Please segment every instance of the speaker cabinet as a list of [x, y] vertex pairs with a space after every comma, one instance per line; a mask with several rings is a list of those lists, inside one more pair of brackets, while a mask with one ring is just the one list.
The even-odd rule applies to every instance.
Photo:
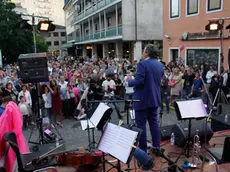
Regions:
[[[176, 123], [172, 129], [172, 133], [174, 133], [175, 137], [175, 145], [176, 145], [180, 147], [184, 147], [188, 139], [188, 123], [184, 122], [180, 122], [182, 123], [177, 124]], [[196, 130], [199, 130], [199, 133], [198, 133], [200, 140], [201, 143], [205, 143], [205, 128], [206, 122], [203, 120], [197, 121], [193, 120], [192, 122], [191, 131], [191, 139], [192, 141], [195, 134], [196, 134]], [[209, 142], [213, 135], [213, 132], [209, 124], [207, 127], [207, 142]]]
[[47, 59], [47, 53], [33, 53], [31, 54], [21, 54], [18, 59], [19, 68], [20, 70], [19, 75], [23, 83], [38, 82], [48, 82], [49, 80], [48, 72]]

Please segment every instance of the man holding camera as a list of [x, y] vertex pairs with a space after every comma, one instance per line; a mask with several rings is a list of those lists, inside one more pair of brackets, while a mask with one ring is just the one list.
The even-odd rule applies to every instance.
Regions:
[[111, 104], [113, 104], [115, 108], [119, 119], [122, 119], [122, 117], [119, 110], [117, 106], [117, 103], [115, 102], [116, 98], [115, 97], [114, 92], [116, 89], [116, 85], [114, 81], [113, 79], [112, 81], [112, 76], [114, 76], [110, 73], [106, 74], [106, 79], [107, 80], [103, 81], [102, 85], [104, 93], [104, 99], [106, 100], [110, 100], [115, 101]]

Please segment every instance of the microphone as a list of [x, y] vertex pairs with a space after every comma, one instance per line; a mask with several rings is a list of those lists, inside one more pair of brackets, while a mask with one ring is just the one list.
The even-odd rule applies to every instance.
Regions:
[[149, 155], [147, 153], [140, 149], [136, 149], [134, 153], [134, 156], [140, 166], [140, 167], [143, 171], [147, 171], [152, 169], [154, 167], [155, 163], [155, 162], [154, 158], [151, 159]]

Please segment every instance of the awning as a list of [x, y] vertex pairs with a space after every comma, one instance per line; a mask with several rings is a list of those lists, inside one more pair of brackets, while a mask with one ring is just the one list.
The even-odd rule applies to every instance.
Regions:
[[61, 46], [63, 48], [69, 48], [74, 47], [74, 42], [70, 42], [72, 43], [66, 43]]

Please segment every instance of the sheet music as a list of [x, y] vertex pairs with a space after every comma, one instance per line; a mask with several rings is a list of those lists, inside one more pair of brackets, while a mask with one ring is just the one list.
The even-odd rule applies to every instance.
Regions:
[[181, 114], [181, 116], [183, 119], [188, 118], [197, 118], [208, 117], [208, 115], [206, 109], [205, 109], [203, 101], [201, 99], [197, 99], [197, 100], [180, 101], [176, 102], [178, 104], [179, 110]]
[[104, 103], [100, 103], [96, 110], [94, 112], [90, 119], [90, 120], [96, 128], [96, 126], [97, 126], [105, 112], [106, 112], [106, 109], [107, 111], [110, 107]]
[[82, 120], [80, 121], [82, 129], [82, 130], [86, 130], [87, 128], [88, 123], [89, 125], [90, 130], [91, 128], [95, 128], [95, 127], [89, 119], [89, 122], [86, 121], [88, 120]]
[[107, 153], [115, 157], [124, 163], [127, 163], [129, 157], [132, 149], [133, 148], [129, 145], [133, 145], [138, 135], [138, 132], [133, 131], [117, 125], [110, 123], [108, 123], [104, 131], [104, 133], [100, 141], [98, 148], [101, 151], [105, 153]]

